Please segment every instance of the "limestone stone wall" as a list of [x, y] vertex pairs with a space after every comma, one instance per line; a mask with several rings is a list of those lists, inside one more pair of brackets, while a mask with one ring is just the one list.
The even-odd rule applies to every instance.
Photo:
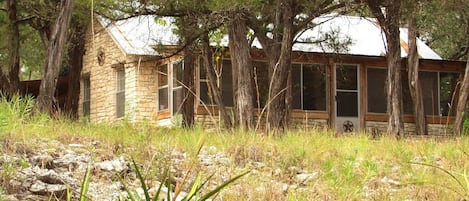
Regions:
[[292, 119], [291, 120], [291, 127], [295, 129], [301, 130], [305, 130], [316, 129], [321, 130], [329, 128], [327, 119], [316, 119], [294, 118]]
[[[89, 75], [90, 77], [90, 121], [97, 122], [107, 121], [108, 122], [116, 120], [116, 72], [115, 68], [119, 63], [124, 64], [126, 75], [126, 114], [128, 108], [132, 108], [136, 107], [131, 98], [135, 92], [135, 74], [132, 63], [126, 65], [126, 56], [110, 35], [99, 23], [95, 22], [94, 27], [94, 33], [91, 32], [91, 28], [89, 28], [86, 35], [85, 48], [85, 54], [83, 60], [83, 66], [82, 75]], [[83, 113], [83, 93], [82, 89], [80, 93], [79, 110], [80, 117]], [[100, 64], [98, 61], [98, 54], [102, 58]], [[127, 107], [127, 102], [129, 103], [129, 107]]]
[[[305, 130], [317, 129], [321, 130], [329, 128], [328, 127], [328, 120], [326, 119], [312, 119], [292, 118], [290, 124], [291, 122], [290, 127], [292, 129]], [[196, 115], [196, 124], [199, 126], [206, 128], [212, 128], [220, 126], [221, 119], [218, 115], [211, 117], [208, 115]], [[259, 126], [261, 129], [265, 127], [265, 121], [261, 119]], [[257, 123], [257, 118], [256, 120], [256, 125]]]
[[[90, 76], [90, 118], [90, 122], [112, 122], [118, 120], [116, 117], [116, 82], [117, 74], [116, 69], [125, 69], [125, 118], [132, 122], [151, 121], [156, 123], [158, 119], [157, 102], [158, 98], [157, 77], [158, 73], [156, 67], [165, 63], [169, 65], [176, 60], [181, 59], [181, 55], [162, 60], [151, 56], [128, 55], [120, 48], [107, 30], [102, 27], [99, 23], [95, 22], [94, 27], [94, 34], [91, 33], [91, 26], [88, 30], [86, 36], [84, 61], [82, 73], [82, 78], [85, 74]], [[79, 112], [80, 116], [83, 117], [83, 91], [81, 91], [80, 97]], [[172, 69], [169, 67], [170, 73]]]
[[135, 93], [137, 103], [135, 104], [139, 106], [135, 110], [136, 121], [147, 121], [145, 120], [153, 121], [157, 121], [157, 90], [158, 92], [157, 85], [157, 70], [155, 62], [145, 62], [137, 67], [137, 75], [138, 79], [136, 88], [137, 88], [136, 95]]
[[[452, 135], [453, 131], [453, 129], [451, 125], [438, 124], [429, 124], [427, 125], [428, 135], [440, 136], [443, 135]], [[367, 131], [370, 130], [375, 130], [381, 133], [385, 133], [387, 130], [387, 122], [366, 121], [366, 127]], [[404, 126], [405, 131], [405, 135], [415, 135], [415, 124], [411, 123], [405, 123]]]

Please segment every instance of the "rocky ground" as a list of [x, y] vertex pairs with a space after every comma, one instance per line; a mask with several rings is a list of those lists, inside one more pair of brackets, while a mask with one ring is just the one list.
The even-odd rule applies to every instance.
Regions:
[[[129, 154], [133, 152], [130, 148], [123, 148], [118, 146], [109, 148], [97, 141], [72, 144], [64, 144], [58, 141], [35, 140], [27, 142], [20, 142], [4, 141], [0, 153], [0, 201], [7, 200], [67, 200], [69, 195], [71, 200], [78, 200], [84, 176], [88, 168], [91, 173], [89, 189], [86, 195], [89, 200], [127, 200], [128, 196], [123, 184], [137, 196], [143, 197], [144, 195]], [[198, 173], [203, 173], [203, 179], [210, 178], [204, 190], [213, 189], [233, 177], [249, 170], [249, 175], [225, 189], [221, 193], [215, 200], [236, 200], [241, 197], [245, 200], [287, 200], [288, 195], [303, 194], [307, 199], [322, 200], [333, 200], [337, 199], [330, 191], [322, 178], [326, 173], [320, 170], [309, 170], [295, 166], [279, 167], [272, 167], [264, 163], [271, 156], [256, 155], [254, 148], [244, 147], [234, 148], [230, 150], [219, 150], [215, 147], [203, 146], [198, 153], [192, 155], [178, 148], [168, 148], [163, 151], [151, 148], [147, 153], [140, 157], [137, 163], [144, 175], [151, 194], [156, 192], [161, 180], [165, 175], [166, 167], [170, 167], [170, 181], [173, 190], [177, 184], [186, 184], [181, 186], [178, 201], [190, 190], [191, 184], [195, 179]], [[380, 173], [370, 177], [362, 188], [354, 189], [356, 196], [366, 200], [376, 200], [375, 198], [392, 197], [393, 193], [407, 194], [411, 197], [424, 198], [432, 197], [434, 193], [427, 189], [420, 189], [413, 185], [403, 185], [401, 179], [402, 174], [400, 166], [396, 164], [391, 164], [390, 173]], [[438, 156], [430, 158], [415, 157], [412, 162], [432, 161], [436, 166], [447, 167], [445, 159]], [[364, 170], [360, 169], [362, 160], [353, 161], [351, 172], [357, 175], [364, 174]], [[417, 165], [412, 167], [426, 171], [435, 169]], [[245, 149], [252, 155], [243, 156]], [[163, 189], [164, 196], [168, 190], [165, 185]]]
[[[91, 200], [121, 200], [126, 198], [127, 194], [122, 184], [125, 183], [132, 191], [143, 197], [143, 191], [140, 185], [129, 157], [124, 154], [103, 153], [106, 149], [100, 149], [100, 142], [92, 142], [88, 144], [63, 144], [57, 141], [45, 141], [33, 140], [27, 143], [4, 142], [2, 154], [0, 158], [0, 166], [2, 174], [0, 180], [3, 187], [3, 194], [0, 198], [7, 200], [67, 200], [67, 195], [71, 195], [71, 200], [76, 200], [79, 196], [83, 179], [88, 167], [91, 171], [91, 177], [87, 197]], [[213, 188], [243, 171], [250, 170], [250, 174], [266, 174], [264, 178], [271, 188], [275, 188], [280, 194], [284, 194], [291, 188], [296, 188], [318, 177], [317, 171], [309, 173], [292, 166], [288, 170], [295, 173], [292, 183], [284, 183], [271, 179], [281, 174], [281, 169], [273, 169], [260, 162], [248, 161], [238, 168], [233, 165], [233, 158], [213, 147], [202, 147], [196, 158], [197, 162], [187, 163], [189, 156], [182, 150], [172, 149], [168, 155], [154, 154], [151, 160], [158, 160], [161, 165], [164, 157], [168, 159], [166, 163], [171, 163], [171, 178], [173, 184], [188, 182], [182, 189], [181, 197], [189, 190], [190, 184], [195, 178], [198, 172], [202, 172], [206, 175], [212, 175], [208, 184], [207, 189]], [[147, 181], [152, 188], [149, 192], [155, 192], [158, 186], [157, 175], [165, 171], [162, 169], [146, 168], [144, 163], [141, 167], [144, 173], [152, 172], [154, 176]], [[242, 187], [236, 185], [227, 192], [232, 193], [237, 190], [242, 191]], [[265, 186], [259, 185], [255, 191], [266, 191]], [[165, 186], [163, 194], [167, 191]], [[123, 178], [123, 183], [119, 178]]]

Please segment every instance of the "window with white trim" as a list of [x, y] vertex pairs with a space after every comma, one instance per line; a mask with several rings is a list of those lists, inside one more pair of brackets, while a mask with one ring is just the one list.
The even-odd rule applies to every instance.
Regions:
[[169, 102], [168, 87], [169, 89], [168, 80], [168, 66], [169, 65], [165, 64], [158, 67], [157, 66], [158, 76], [158, 111], [164, 111], [169, 109]]
[[116, 71], [116, 117], [119, 118], [124, 116], [125, 114], [125, 69], [123, 68], [117, 68]]
[[183, 83], [184, 64], [183, 60], [179, 60], [181, 61], [177, 61], [172, 64], [173, 67], [172, 72], [172, 113], [179, 113], [181, 110], [183, 99], [183, 88], [182, 81]]
[[82, 100], [83, 98], [82, 105], [82, 112], [84, 117], [88, 117], [90, 114], [90, 102], [91, 96], [90, 79], [90, 75], [88, 74], [84, 76], [82, 80], [83, 91], [83, 95]]
[[209, 86], [209, 81], [206, 74], [205, 63], [203, 57], [199, 57], [199, 96], [201, 103], [205, 104], [206, 105], [212, 105], [214, 104], [213, 95], [210, 87]]

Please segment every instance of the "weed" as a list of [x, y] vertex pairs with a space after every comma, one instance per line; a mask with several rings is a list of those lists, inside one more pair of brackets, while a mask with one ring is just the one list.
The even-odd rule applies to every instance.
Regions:
[[465, 168], [462, 173], [453, 172], [444, 168], [440, 167], [436, 165], [424, 163], [411, 162], [411, 164], [413, 164], [430, 167], [434, 169], [438, 170], [442, 172], [446, 175], [446, 180], [452, 181], [453, 182], [457, 184], [456, 187], [453, 187], [445, 185], [439, 185], [435, 182], [434, 184], [439, 186], [456, 194], [460, 197], [460, 200], [469, 200], [469, 176]]

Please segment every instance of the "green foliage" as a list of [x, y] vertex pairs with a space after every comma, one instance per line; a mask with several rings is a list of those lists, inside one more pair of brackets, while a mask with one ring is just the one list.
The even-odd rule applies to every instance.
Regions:
[[[249, 170], [226, 181], [212, 190], [204, 194], [201, 193], [204, 189], [210, 178], [203, 182], [202, 181], [202, 174], [198, 173], [195, 180], [193, 181], [189, 192], [182, 200], [185, 201], [195, 200], [199, 201], [203, 201], [207, 200], [216, 195], [222, 190], [232, 183], [249, 173]], [[132, 164], [135, 170], [138, 179], [140, 183], [140, 187], [143, 189], [144, 195], [144, 201], [155, 201], [159, 199], [160, 195], [163, 185], [167, 182], [166, 200], [173, 200], [178, 194], [177, 190], [173, 195], [169, 181], [171, 177], [169, 168], [165, 171], [166, 175], [163, 180], [160, 184], [157, 191], [153, 197], [150, 196], [149, 189], [146, 183], [145, 179], [140, 170], [136, 162], [132, 158]], [[128, 195], [128, 199], [132, 201], [141, 200], [136, 192], [132, 192], [125, 183], [121, 177], [120, 180], [124, 188]], [[186, 182], [186, 180], [183, 181]]]
[[464, 112], [463, 111], [464, 115], [463, 113], [464, 119], [462, 133], [463, 135], [467, 135], [469, 132], [469, 115], [468, 115]]
[[87, 200], [86, 197], [88, 191], [90, 180], [91, 172], [91, 168], [89, 165], [87, 168], [81, 184], [81, 188], [79, 196], [79, 201], [83, 201]]
[[29, 96], [24, 97], [18, 96], [14, 96], [9, 99], [0, 96], [0, 131], [7, 131], [21, 124], [26, 122], [31, 117], [32, 111], [34, 107], [35, 102], [33, 98]]
[[[458, 1], [460, 0], [450, 1], [433, 0], [431, 1], [423, 1], [421, 8], [418, 13], [419, 15], [419, 25], [421, 36], [426, 42], [432, 48], [444, 58], [449, 59], [462, 59], [467, 58], [465, 54], [460, 54], [465, 51], [466, 46], [469, 39], [466, 32], [468, 24], [467, 23], [467, 10], [469, 7], [468, 1]], [[417, 13], [411, 13], [414, 15]]]

